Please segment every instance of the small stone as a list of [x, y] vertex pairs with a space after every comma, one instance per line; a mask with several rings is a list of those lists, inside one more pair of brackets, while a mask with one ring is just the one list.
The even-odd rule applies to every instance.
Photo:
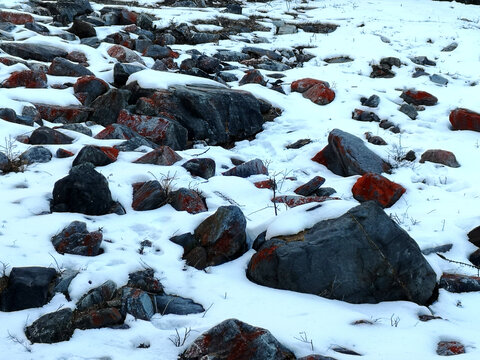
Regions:
[[154, 300], [156, 311], [162, 315], [172, 314], [179, 315], [186, 315], [200, 313], [204, 312], [205, 310], [202, 305], [195, 303], [193, 300], [177, 296], [168, 295], [164, 294], [165, 295], [158, 295], [154, 296]]
[[46, 163], [50, 161], [53, 155], [52, 154], [49, 149], [46, 148], [42, 146], [36, 146], [30, 148], [20, 155], [20, 159], [25, 163], [28, 165], [30, 165], [34, 163]]
[[315, 176], [315, 177], [303, 185], [294, 190], [295, 193], [299, 195], [306, 196], [312, 195], [319, 187], [325, 183], [325, 178], [324, 178], [320, 176]]
[[259, 174], [268, 175], [268, 170], [260, 159], [255, 159], [237, 166], [221, 174], [227, 176], [236, 176], [246, 178], [250, 176]]
[[167, 203], [167, 195], [165, 191], [157, 180], [145, 182], [137, 183], [132, 184], [133, 190], [133, 195], [132, 208], [137, 211], [144, 211], [156, 209], [162, 206]]
[[436, 62], [429, 59], [425, 56], [416, 56], [418, 57], [413, 57], [409, 59], [416, 64], [424, 66], [435, 66], [436, 64]]
[[434, 74], [429, 77], [431, 81], [437, 84], [442, 85], [447, 85], [449, 81], [444, 77], [437, 74]]
[[152, 301], [146, 292], [142, 290], [133, 288], [126, 287], [122, 289], [122, 314], [129, 313], [137, 319], [146, 320], [148, 321], [155, 314]]
[[443, 52], [449, 52], [453, 51], [458, 47], [458, 43], [456, 42], [452, 42], [441, 50]]
[[439, 283], [439, 287], [444, 289], [449, 292], [455, 293], [472, 292], [476, 292], [480, 291], [480, 277], [463, 275], [459, 274], [450, 274], [444, 273], [441, 277]]
[[86, 310], [93, 307], [97, 305], [101, 305], [105, 303], [113, 298], [117, 289], [116, 285], [113, 281], [109, 280], [104, 283], [98, 287], [91, 290], [86, 294], [78, 301], [76, 305], [78, 310], [81, 311]]
[[97, 256], [100, 252], [100, 246], [103, 239], [102, 231], [88, 232], [87, 229], [86, 223], [78, 221], [73, 221], [58, 234], [52, 237], [52, 243], [58, 253], [65, 254], [65, 253], [84, 256]]
[[95, 166], [105, 166], [110, 164], [116, 161], [119, 153], [117, 149], [110, 147], [99, 146], [91, 145], [87, 145], [82, 148], [73, 162], [71, 166], [76, 166], [87, 162], [92, 164]]
[[214, 160], [209, 158], [196, 158], [186, 161], [182, 166], [194, 176], [198, 176], [205, 179], [208, 179], [215, 176], [216, 165]]
[[422, 105], [431, 106], [435, 105], [438, 101], [436, 97], [429, 93], [424, 91], [408, 90], [407, 91], [403, 91], [401, 95], [400, 96], [403, 100], [409, 104], [416, 105]]
[[437, 344], [437, 348], [436, 353], [441, 356], [447, 356], [463, 354], [465, 353], [465, 348], [463, 344], [457, 341], [441, 341]]
[[384, 208], [390, 207], [397, 202], [400, 197], [405, 193], [406, 189], [399, 185], [378, 174], [367, 173], [358, 179], [352, 188], [353, 197], [359, 202], [363, 202], [373, 200], [375, 201]]
[[266, 82], [263, 76], [260, 71], [259, 71], [255, 69], [253, 70], [248, 70], [239, 82], [239, 85], [242, 85], [252, 83], [261, 84], [259, 85], [265, 86]]
[[423, 153], [420, 160], [420, 163], [423, 163], [427, 161], [431, 162], [445, 165], [454, 168], [460, 167], [460, 165], [457, 161], [455, 155], [451, 152], [444, 150], [435, 149], [431, 150], [428, 150]]
[[402, 104], [399, 109], [399, 111], [405, 114], [410, 118], [413, 120], [417, 119], [418, 113], [414, 106], [410, 104]]
[[208, 211], [204, 199], [196, 191], [185, 188], [180, 189], [175, 191], [171, 194], [171, 198], [169, 203], [172, 207], [178, 211], [186, 211], [191, 214], [196, 214], [202, 212]]
[[374, 108], [378, 106], [380, 102], [380, 99], [378, 95], [371, 95], [368, 99], [366, 98], [362, 98], [361, 100], [361, 104], [364, 106], [372, 107]]
[[150, 152], [145, 155], [134, 161], [134, 163], [151, 164], [167, 166], [171, 165], [183, 159], [174, 150], [167, 146], [159, 146], [159, 147]]
[[55, 312], [44, 315], [32, 323], [30, 326], [26, 327], [25, 332], [26, 337], [33, 343], [45, 343], [50, 344], [69, 340], [73, 333], [74, 329], [72, 321], [73, 317], [73, 312], [69, 307]]

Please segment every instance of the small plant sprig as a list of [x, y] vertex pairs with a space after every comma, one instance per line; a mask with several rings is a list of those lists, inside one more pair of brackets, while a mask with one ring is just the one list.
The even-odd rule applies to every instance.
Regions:
[[180, 347], [183, 346], [189, 337], [191, 333], [191, 328], [184, 328], [184, 332], [181, 336], [177, 328], [175, 328], [175, 332], [177, 333], [169, 337], [169, 339], [176, 347]]

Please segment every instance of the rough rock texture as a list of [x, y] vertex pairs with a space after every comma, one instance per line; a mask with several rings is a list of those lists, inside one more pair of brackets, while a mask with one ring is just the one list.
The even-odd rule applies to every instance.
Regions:
[[0, 43], [0, 49], [4, 50], [7, 53], [14, 56], [19, 57], [25, 60], [35, 60], [40, 61], [49, 62], [53, 61], [55, 57], [67, 57], [68, 52], [63, 49], [48, 45], [31, 43], [15, 42], [9, 43]]
[[35, 145], [58, 144], [72, 144], [73, 139], [66, 135], [56, 130], [43, 126], [34, 130], [30, 136], [29, 141], [30, 144]]
[[164, 292], [163, 288], [160, 282], [154, 275], [154, 270], [148, 267], [147, 269], [134, 272], [129, 274], [129, 280], [126, 286], [133, 288], [137, 288], [149, 293], [156, 294], [163, 294]]
[[198, 176], [205, 179], [208, 179], [215, 176], [216, 165], [214, 160], [209, 158], [196, 158], [186, 161], [182, 166], [194, 176]]
[[53, 155], [52, 154], [49, 149], [46, 148], [42, 146], [36, 146], [30, 148], [20, 155], [20, 159], [26, 164], [29, 165], [35, 163], [45, 163], [50, 161]]
[[81, 311], [91, 308], [97, 305], [101, 305], [105, 303], [113, 298], [117, 289], [116, 285], [113, 281], [109, 280], [104, 283], [98, 287], [91, 290], [86, 294], [78, 301], [76, 305], [78, 310]]
[[116, 161], [119, 151], [116, 149], [111, 147], [88, 145], [82, 148], [74, 160], [72, 164], [73, 167], [87, 162], [92, 164], [95, 166], [104, 166], [112, 163]]
[[56, 57], [52, 62], [48, 70], [48, 74], [56, 76], [69, 76], [73, 77], [88, 76], [93, 76], [94, 74], [84, 66], [67, 60], [66, 58]]
[[457, 108], [450, 113], [449, 119], [452, 126], [454, 130], [465, 130], [480, 131], [480, 114], [467, 109], [461, 108]]
[[148, 164], [153, 164], [167, 166], [171, 165], [181, 160], [182, 160], [181, 156], [177, 154], [174, 150], [167, 146], [159, 146], [159, 147], [148, 153], [133, 162], [137, 163]]
[[303, 97], [310, 99], [313, 102], [319, 105], [327, 105], [335, 99], [335, 93], [329, 86], [328, 82], [320, 80], [309, 78], [304, 78], [299, 80], [292, 82], [291, 87], [291, 92], [297, 92], [302, 93]]
[[125, 110], [122, 110], [119, 114], [117, 121], [117, 123], [128, 126], [139, 134], [159, 145], [165, 145], [170, 147], [175, 150], [181, 150], [186, 149], [187, 143], [187, 130], [175, 120], [167, 117], [158, 117], [143, 115], [138, 115], [132, 114]]
[[83, 123], [88, 119], [91, 109], [87, 107], [81, 106], [65, 106], [67, 107], [53, 105], [41, 104], [36, 104], [35, 106], [38, 111], [43, 119], [51, 122], [60, 123]]
[[149, 98], [141, 98], [136, 109], [146, 115], [157, 116], [168, 114], [175, 119], [188, 130], [188, 140], [203, 140], [212, 145], [219, 145], [228, 144], [233, 141], [240, 140], [250, 137], [261, 131], [264, 120], [261, 113], [259, 101], [249, 92], [224, 88], [193, 86], [176, 86], [169, 91], [158, 91]]
[[306, 196], [285, 195], [280, 195], [282, 196], [277, 196], [272, 199], [272, 202], [276, 204], [281, 203], [286, 205], [291, 208], [302, 205], [315, 202], [320, 203], [329, 200], [336, 200], [339, 198], [331, 198], [327, 196], [312, 196], [304, 197]]
[[88, 106], [99, 96], [105, 93], [109, 90], [109, 85], [105, 81], [94, 76], [82, 76], [76, 81], [73, 87], [74, 91], [76, 95], [84, 105]]
[[199, 193], [193, 190], [185, 188], [181, 188], [171, 193], [169, 202], [172, 207], [178, 211], [187, 211], [188, 213], [195, 214], [202, 212], [208, 211], [207, 207], [204, 200]]
[[435, 149], [431, 149], [426, 151], [423, 153], [419, 162], [423, 163], [427, 161], [444, 165], [454, 168], [461, 167], [457, 160], [455, 156], [452, 152], [444, 150]]
[[260, 159], [255, 159], [241, 164], [227, 171], [222, 173], [225, 176], [235, 176], [239, 177], [246, 178], [250, 176], [259, 174], [268, 175], [268, 170]]
[[13, 12], [1, 10], [0, 13], [0, 22], [8, 22], [17, 25], [25, 25], [25, 24], [34, 22], [34, 19], [32, 15], [25, 13]]
[[49, 344], [64, 341], [68, 341], [72, 335], [74, 330], [72, 321], [73, 317], [72, 309], [66, 308], [55, 312], [44, 315], [35, 321], [25, 329], [25, 336], [33, 343], [45, 343]]
[[306, 196], [312, 195], [319, 187], [325, 183], [325, 178], [324, 178], [320, 176], [315, 176], [315, 177], [303, 185], [302, 185], [294, 190], [295, 193], [299, 195]]
[[391, 166], [365, 146], [364, 142], [359, 138], [355, 136], [338, 129], [335, 129], [330, 132], [328, 139], [328, 144], [323, 150], [316, 154], [312, 160], [326, 166], [330, 170], [334, 173], [341, 176], [362, 175], [368, 172], [379, 174], [383, 172], [390, 172]]
[[47, 78], [45, 73], [41, 71], [24, 70], [22, 71], [16, 71], [11, 74], [8, 78], [1, 83], [0, 87], [5, 88], [14, 88], [18, 87], [35, 88], [47, 88]]
[[156, 295], [154, 298], [155, 308], [157, 309], [157, 313], [164, 315], [171, 314], [180, 315], [184, 315], [200, 313], [204, 312], [205, 310], [202, 305], [195, 303], [193, 300], [177, 296], [168, 295], [164, 294], [165, 295]]
[[149, 320], [155, 313], [152, 301], [146, 292], [142, 290], [133, 288], [126, 287], [122, 289], [122, 307], [121, 312], [124, 314], [128, 313], [136, 318], [144, 320]]
[[252, 258], [248, 266], [247, 275], [252, 281], [265, 286], [313, 294], [354, 303], [377, 303], [383, 301], [408, 300], [421, 304], [428, 304], [431, 300], [436, 284], [436, 274], [422, 255], [415, 241], [402, 229], [374, 202], [366, 202], [352, 209], [338, 218], [319, 222], [303, 234], [302, 241], [285, 242], [281, 240], [273, 239], [265, 242], [260, 249]]
[[465, 348], [463, 344], [457, 341], [440, 341], [437, 345], [436, 353], [441, 356], [447, 356], [463, 354], [465, 353]]
[[131, 94], [129, 91], [125, 90], [114, 89], [110, 89], [104, 94], [97, 97], [90, 105], [94, 110], [89, 119], [89, 120], [101, 125], [106, 126], [111, 124], [116, 123], [121, 110], [122, 110], [128, 106], [128, 100]]
[[356, 181], [352, 189], [353, 196], [357, 201], [362, 202], [373, 200], [375, 201], [384, 208], [390, 207], [398, 201], [398, 200], [406, 190], [401, 185], [397, 184], [378, 174], [366, 173]]
[[133, 190], [133, 195], [132, 208], [137, 211], [143, 211], [156, 209], [166, 204], [167, 200], [167, 195], [165, 191], [157, 180], [137, 183], [132, 184]]
[[480, 277], [463, 275], [459, 274], [449, 274], [443, 273], [440, 279], [439, 287], [443, 288], [447, 291], [454, 293], [471, 292], [476, 292], [480, 291]]
[[32, 267], [14, 267], [11, 271], [6, 289], [0, 294], [1, 298], [0, 304], [1, 306], [0, 310], [8, 312], [43, 306], [49, 301], [52, 295], [50, 285], [57, 274], [54, 268]]
[[140, 55], [139, 55], [132, 50], [120, 45], [114, 45], [108, 49], [107, 53], [112, 57], [118, 60], [119, 62], [124, 63], [130, 63], [137, 62], [141, 64], [144, 64], [144, 62]]
[[417, 105], [433, 106], [434, 105], [439, 101], [436, 97], [429, 93], [424, 91], [408, 90], [403, 92], [400, 96], [404, 101], [410, 104]]
[[104, 309], [92, 310], [83, 312], [75, 315], [74, 327], [80, 329], [93, 329], [119, 325], [123, 324], [124, 318], [118, 309], [114, 308], [102, 308]]
[[101, 174], [95, 171], [94, 166], [90, 163], [85, 163], [74, 167], [70, 170], [69, 175], [57, 181], [54, 186], [53, 193], [53, 197], [50, 207], [52, 212], [74, 212], [83, 213], [89, 215], [101, 215], [110, 213], [114, 202], [113, 202], [106, 178]]
[[178, 357], [183, 360], [200, 360], [204, 359], [227, 360], [291, 360], [295, 359], [295, 355], [276, 340], [268, 330], [252, 326], [235, 319], [228, 319], [217, 325], [201, 335]]
[[88, 232], [86, 223], [78, 221], [73, 221], [58, 234], [52, 237], [52, 243], [58, 253], [64, 254], [64, 253], [87, 256], [95, 256], [99, 254], [100, 250], [100, 246], [103, 239], [102, 231]]

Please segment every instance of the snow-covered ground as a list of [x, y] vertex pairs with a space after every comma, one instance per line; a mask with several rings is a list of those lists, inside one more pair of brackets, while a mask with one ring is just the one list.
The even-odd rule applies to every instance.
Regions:
[[[266, 229], [269, 235], [295, 233], [321, 220], [338, 216], [359, 203], [352, 197], [351, 188], [359, 176], [339, 177], [310, 159], [326, 145], [329, 131], [338, 128], [362, 138], [367, 131], [382, 137], [388, 146], [367, 146], [388, 161], [400, 151], [414, 150], [417, 155], [415, 163], [403, 162], [386, 177], [408, 189], [394, 206], [387, 210], [423, 249], [450, 243], [454, 245], [446, 255], [450, 259], [468, 263], [468, 256], [477, 249], [467, 241], [466, 233], [480, 224], [479, 201], [480, 195], [479, 178], [480, 134], [472, 131], [451, 131], [448, 117], [451, 110], [463, 106], [479, 113], [480, 7], [452, 2], [435, 2], [428, 0], [341, 0], [293, 1], [276, 0], [265, 3], [244, 3], [243, 15], [265, 16], [261, 22], [272, 30], [240, 36], [249, 39], [265, 37], [268, 41], [254, 45], [272, 50], [302, 46], [315, 57], [301, 68], [284, 71], [284, 95], [257, 84], [228, 83], [233, 87], [245, 90], [283, 110], [283, 114], [267, 124], [254, 140], [238, 142], [234, 148], [209, 147], [208, 156], [216, 160], [217, 175], [207, 181], [192, 178], [180, 163], [168, 167], [130, 163], [138, 157], [138, 153], [121, 153], [117, 162], [95, 169], [107, 177], [113, 198], [125, 206], [127, 215], [88, 216], [69, 213], [48, 213], [53, 184], [68, 173], [72, 160], [53, 158], [50, 163], [29, 165], [25, 172], [0, 176], [0, 261], [10, 267], [33, 266], [50, 266], [81, 271], [70, 286], [71, 302], [59, 293], [45, 307], [0, 314], [0, 359], [173, 359], [201, 333], [225, 319], [234, 318], [270, 330], [275, 337], [299, 357], [314, 353], [341, 359], [352, 357], [331, 351], [337, 345], [357, 351], [367, 360], [437, 359], [436, 344], [442, 340], [458, 340], [467, 347], [462, 359], [479, 359], [480, 293], [455, 294], [440, 290], [439, 298], [429, 309], [409, 302], [388, 302], [372, 305], [356, 305], [311, 295], [267, 288], [252, 283], [246, 278], [245, 269], [255, 250], [250, 250], [237, 260], [201, 271], [186, 266], [182, 258], [183, 248], [169, 241], [171, 236], [191, 231], [229, 198], [239, 204], [247, 219], [249, 242]], [[128, 280], [128, 274], [146, 266], [153, 268], [168, 293], [190, 298], [209, 309], [205, 313], [185, 316], [156, 314], [150, 323], [127, 316], [128, 330], [76, 330], [70, 341], [53, 344], [28, 344], [23, 328], [42, 315], [64, 307], [72, 307], [84, 293], [110, 279], [123, 286]], [[336, 189], [340, 201], [328, 202], [314, 212], [304, 212], [313, 205], [305, 205], [292, 209], [281, 208], [276, 218], [271, 201], [272, 193], [269, 189], [257, 189], [252, 182], [268, 179], [260, 175], [249, 178], [222, 177], [223, 165], [231, 167], [231, 157], [247, 160], [258, 158], [268, 164], [268, 170], [280, 183], [279, 194], [292, 194], [294, 189], [318, 174], [326, 179], [325, 185]], [[205, 194], [209, 212], [193, 215], [175, 210], [169, 205], [148, 212], [136, 212], [131, 208], [132, 182], [173, 177], [173, 186], [196, 188]], [[86, 221], [89, 230], [104, 229], [103, 255], [95, 257], [56, 254], [50, 239], [73, 220]], [[0, 107], [10, 107], [20, 112], [25, 103], [38, 102], [63, 105], [78, 104], [72, 89], [0, 89]], [[328, 81], [336, 93], [336, 99], [329, 105], [319, 106], [289, 90], [291, 82], [305, 76]], [[139, 2], [149, 6], [145, 11], [157, 16], [157, 26], [213, 18], [219, 9], [162, 8], [147, 0]], [[420, 112], [415, 121], [398, 111], [401, 91], [409, 88], [426, 91], [438, 97], [438, 104]], [[377, 94], [381, 100], [375, 114], [394, 123], [402, 130], [399, 135], [380, 128], [377, 123], [353, 121], [350, 115], [355, 108], [361, 108], [360, 97]], [[272, 19], [282, 19], [288, 22], [325, 22], [340, 25], [330, 34], [299, 33], [288, 35], [275, 35]], [[84, 45], [63, 43], [69, 51], [79, 49], [88, 56], [91, 71], [101, 78], [111, 82], [113, 64], [105, 59], [106, 48], [93, 49]], [[453, 152], [461, 166], [453, 168], [431, 163], [419, 164], [419, 156], [428, 149], [441, 149]], [[393, 79], [370, 79], [371, 65], [388, 56], [398, 57], [406, 65], [393, 69], [396, 75]], [[436, 85], [426, 76], [411, 78], [416, 66], [409, 57], [424, 56], [436, 61], [437, 66], [424, 68], [431, 74], [440, 74], [449, 80], [447, 87]], [[439, 276], [444, 272], [477, 275], [475, 269], [447, 262], [432, 254], [426, 257]], [[0, 146], [19, 135], [28, 134], [32, 128], [0, 120]], [[212, 56], [219, 49], [241, 50], [246, 44], [238, 39], [194, 46], [198, 50]], [[97, 140], [75, 132], [64, 131], [76, 140], [67, 148], [76, 153], [86, 144], [115, 145], [119, 140]], [[168, 338], [189, 328], [193, 331], [183, 347], [176, 348]], [[61, 41], [29, 32], [30, 42], [61, 45]], [[12, 72], [27, 68], [22, 65], [7, 66], [0, 64], [0, 83]], [[339, 64], [328, 64], [322, 60], [336, 56], [348, 56], [355, 61]], [[284, 148], [288, 144], [309, 137], [313, 142], [297, 150]], [[186, 161], [207, 148], [196, 148], [178, 152]], [[188, 76], [162, 80], [161, 87], [190, 81]], [[417, 316], [432, 313], [444, 319], [421, 323]], [[25, 1], [0, 0], [1, 8], [13, 7]], [[140, 243], [148, 238], [154, 246], [139, 254]], [[193, 46], [173, 44], [172, 49], [182, 54]], [[443, 48], [455, 41], [459, 46], [454, 52], [441, 52]], [[147, 88], [154, 79], [148, 72], [143, 79]], [[372, 325], [351, 325], [358, 320], [370, 320]], [[16, 151], [21, 152], [29, 147], [16, 141]], [[241, 77], [246, 67], [231, 71]], [[94, 135], [102, 130], [102, 126], [92, 126]], [[27, 34], [19, 31], [15, 36], [23, 40]], [[119, 29], [103, 29], [104, 36]], [[49, 145], [53, 153], [61, 146]], [[91, 3], [96, 11], [103, 5]], [[148, 342], [149, 348], [136, 348]]]

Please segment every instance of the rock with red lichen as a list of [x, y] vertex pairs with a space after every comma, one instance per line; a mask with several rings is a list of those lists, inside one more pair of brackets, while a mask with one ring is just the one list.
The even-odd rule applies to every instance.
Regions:
[[109, 85], [105, 81], [94, 76], [87, 76], [89, 75], [78, 78], [73, 87], [75, 95], [78, 97], [79, 94], [84, 94], [83, 101], [81, 100], [82, 103], [87, 106], [91, 104], [97, 97], [106, 93], [109, 89]]
[[254, 183], [254, 186], [260, 189], [272, 189], [276, 188], [276, 185], [274, 180], [270, 180], [270, 179], [268, 180], [258, 181]]
[[90, 116], [89, 120], [101, 125], [106, 126], [117, 122], [120, 112], [128, 106], [128, 101], [131, 95], [130, 91], [122, 89], [113, 89], [115, 88], [109, 90], [105, 93], [97, 97], [90, 105], [93, 109], [93, 111]]
[[436, 104], [437, 104], [438, 100], [436, 97], [429, 93], [424, 91], [408, 90], [402, 92], [400, 96], [403, 100], [409, 104], [418, 105], [432, 106]]
[[17, 25], [25, 25], [26, 23], [30, 23], [34, 22], [34, 19], [32, 15], [25, 13], [0, 10], [0, 22], [8, 22]]
[[117, 121], [118, 124], [125, 125], [132, 129], [140, 135], [150, 140], [159, 145], [165, 145], [170, 147], [175, 150], [182, 150], [186, 148], [188, 134], [186, 129], [176, 121], [166, 117], [157, 117], [145, 115], [140, 115], [132, 114], [126, 110], [122, 110], [119, 114]]
[[64, 158], [73, 157], [74, 155], [74, 153], [65, 149], [59, 148], [56, 152], [56, 157], [59, 158]]
[[64, 58], [56, 57], [52, 62], [48, 70], [48, 75], [59, 76], [69, 76], [73, 77], [90, 76], [95, 76], [92, 72], [84, 66], [80, 64], [72, 62]]
[[325, 166], [334, 173], [341, 176], [362, 175], [369, 172], [379, 174], [383, 172], [390, 172], [391, 166], [372, 151], [366, 147], [364, 143], [360, 138], [338, 129], [335, 129], [330, 132], [328, 139], [328, 144], [323, 150], [316, 154], [312, 160]]
[[24, 70], [14, 72], [5, 80], [1, 83], [0, 87], [7, 88], [25, 87], [28, 88], [47, 88], [47, 78], [45, 73], [41, 71]]
[[356, 181], [352, 188], [353, 197], [359, 202], [363, 202], [372, 200], [375, 201], [384, 208], [390, 207], [397, 202], [400, 197], [405, 193], [406, 189], [400, 185], [391, 181], [379, 174], [366, 173]]
[[186, 211], [191, 214], [196, 214], [202, 212], [208, 211], [204, 198], [201, 197], [199, 193], [193, 190], [185, 188], [181, 188], [171, 193], [169, 203], [172, 207], [178, 211]]
[[148, 293], [140, 289], [134, 288], [124, 287], [122, 290], [121, 302], [122, 300], [121, 312], [124, 317], [127, 313], [131, 314], [134, 318], [148, 321], [155, 313], [153, 303]]
[[290, 208], [310, 203], [320, 203], [329, 200], [339, 200], [339, 198], [334, 198], [326, 196], [299, 196], [285, 195], [281, 195], [283, 196], [278, 196], [272, 199], [272, 202], [277, 203], [281, 203], [286, 205]]
[[312, 195], [317, 189], [325, 183], [325, 178], [324, 178], [320, 176], [316, 176], [303, 185], [294, 190], [295, 193], [299, 195], [306, 196]]
[[457, 341], [440, 341], [437, 345], [436, 353], [441, 356], [447, 356], [463, 354], [465, 353], [465, 346], [461, 343]]
[[110, 308], [105, 308], [80, 312], [76, 313], [73, 324], [74, 328], [83, 330], [90, 329], [95, 329], [109, 327], [123, 324], [124, 318], [118, 309], [108, 307]]
[[377, 203], [370, 201], [357, 206], [338, 218], [320, 221], [311, 228], [289, 238], [278, 237], [266, 240], [248, 264], [247, 273], [248, 278], [258, 284], [269, 287], [319, 295], [352, 303], [373, 303], [402, 300], [411, 301], [423, 305], [427, 304], [434, 299], [436, 287], [436, 274], [423, 256], [416, 242], [384, 212]]
[[142, 57], [132, 50], [124, 46], [120, 45], [112, 45], [107, 51], [108, 55], [116, 59], [120, 62], [124, 63], [128, 63], [137, 62], [141, 64], [145, 65], [144, 61], [143, 61]]
[[180, 355], [179, 359], [186, 360], [200, 360], [210, 358], [218, 360], [291, 360], [296, 359], [295, 355], [280, 343], [268, 330], [261, 328], [252, 326], [235, 319], [228, 319], [217, 325], [201, 335], [186, 349]]
[[444, 150], [435, 149], [431, 149], [426, 151], [423, 153], [419, 162], [424, 164], [426, 161], [440, 164], [454, 168], [461, 167], [457, 160], [455, 156], [452, 152]]
[[311, 87], [301, 95], [306, 98], [318, 105], [326, 105], [332, 102], [335, 98], [335, 93], [331, 88], [326, 87], [322, 84], [318, 84]]
[[255, 69], [251, 70], [249, 70], [245, 72], [245, 74], [239, 82], [239, 85], [250, 84], [250, 83], [257, 84], [264, 86], [266, 85], [266, 83], [265, 79], [259, 70]]
[[70, 254], [86, 256], [96, 256], [100, 254], [100, 248], [103, 236], [101, 231], [88, 232], [86, 223], [78, 221], [73, 221], [59, 233], [52, 237], [52, 243], [56, 251], [61, 254]]
[[453, 274], [443, 273], [440, 279], [439, 287], [443, 288], [447, 291], [454, 293], [471, 292], [475, 292], [480, 291], [480, 277], [476, 276], [471, 276], [460, 274]]
[[137, 211], [144, 211], [156, 209], [166, 204], [168, 199], [167, 200], [167, 195], [165, 190], [157, 180], [135, 183], [132, 185], [133, 189], [133, 193], [132, 208]]
[[65, 308], [55, 312], [49, 313], [42, 316], [33, 322], [32, 324], [25, 328], [25, 334], [28, 340], [33, 343], [45, 343], [50, 344], [64, 341], [68, 341], [73, 334], [74, 330], [73, 323], [73, 311], [69, 308]]
[[87, 107], [81, 106], [63, 106], [43, 104], [35, 104], [36, 109], [37, 109], [41, 116], [41, 118], [50, 122], [59, 123], [82, 123], [87, 121], [92, 109]]
[[480, 132], [480, 114], [467, 109], [461, 108], [457, 108], [450, 113], [449, 120], [454, 130], [467, 130], [476, 131]]
[[29, 138], [29, 143], [33, 145], [59, 144], [71, 144], [73, 140], [72, 138], [56, 130], [43, 126], [38, 128], [33, 131]]
[[159, 147], [148, 153], [138, 159], [134, 161], [134, 163], [149, 164], [168, 166], [172, 165], [179, 161], [183, 158], [174, 151], [174, 150], [167, 146], [159, 146]]
[[214, 160], [209, 158], [194, 158], [186, 162], [181, 166], [183, 167], [194, 176], [198, 176], [205, 179], [208, 179], [215, 176], [216, 165]]
[[87, 145], [82, 148], [79, 152], [77, 156], [73, 161], [72, 166], [76, 166], [87, 162], [92, 164], [95, 166], [103, 166], [108, 165], [116, 161], [118, 156], [119, 152], [118, 150], [112, 147], [108, 147], [92, 145]]
[[291, 90], [292, 92], [296, 92], [303, 93], [312, 87], [316, 85], [320, 85], [326, 87], [324, 88], [328, 88], [330, 87], [329, 83], [324, 81], [311, 78], [305, 78], [291, 82]]

